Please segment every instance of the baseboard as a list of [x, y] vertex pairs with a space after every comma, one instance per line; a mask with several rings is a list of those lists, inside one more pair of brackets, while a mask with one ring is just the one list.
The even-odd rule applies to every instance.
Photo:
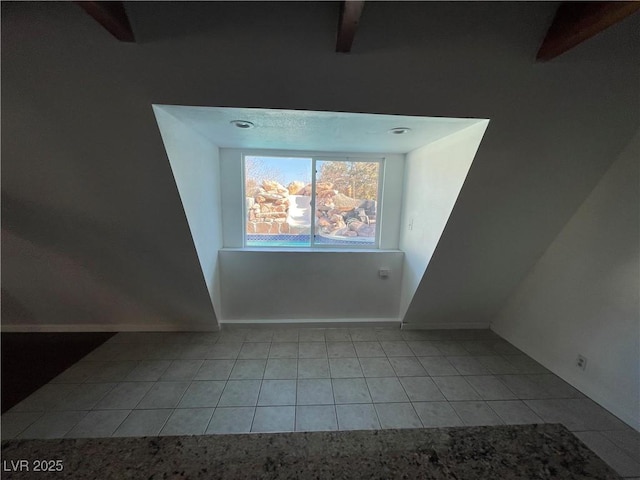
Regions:
[[527, 355], [590, 399], [602, 407], [635, 430], [640, 432], [640, 422], [636, 412], [621, 409], [614, 392], [610, 395], [594, 389], [582, 383], [575, 377], [575, 373], [559, 367], [558, 365], [551, 363], [537, 352], [532, 350], [529, 345], [523, 345], [519, 342], [515, 341], [512, 337], [501, 332], [492, 325], [491, 330], [498, 335], [522, 351]]
[[401, 323], [400, 318], [368, 318], [356, 319], [352, 318], [332, 319], [262, 319], [240, 320], [220, 320], [219, 325], [208, 327], [200, 325], [152, 324], [60, 324], [0, 325], [0, 331], [8, 333], [51, 332], [119, 332], [124, 331], [157, 332], [192, 331], [218, 331], [224, 328], [259, 326], [282, 327], [293, 327], [297, 326], [322, 328], [339, 327], [399, 327], [404, 330], [465, 329], [486, 329], [490, 326], [487, 322], [463, 323], [447, 322], [426, 324], [418, 323]]
[[221, 329], [229, 328], [255, 326], [284, 327], [315, 327], [319, 328], [338, 327], [400, 327], [400, 318], [344, 318], [340, 319], [334, 318], [328, 319], [262, 319], [240, 320], [221, 320]]
[[146, 332], [170, 332], [193, 331], [217, 331], [221, 329], [216, 325], [206, 329], [203, 325], [150, 324], [46, 324], [24, 325], [3, 325], [0, 327], [0, 331], [6, 333], [45, 333], [68, 332], [121, 332], [125, 331]]
[[401, 328], [404, 330], [438, 330], [461, 329], [489, 329], [490, 325], [490, 322], [441, 322], [439, 323], [403, 323]]

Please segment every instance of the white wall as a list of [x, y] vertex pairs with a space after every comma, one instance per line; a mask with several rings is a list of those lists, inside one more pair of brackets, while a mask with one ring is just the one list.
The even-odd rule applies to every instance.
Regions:
[[[2, 229], [2, 247], [4, 254], [2, 265], [4, 272], [11, 272], [3, 280], [2, 299], [3, 313], [3, 331], [81, 331], [148, 330], [158, 326], [164, 330], [180, 329], [181, 322], [169, 317], [158, 317], [156, 310], [137, 300], [130, 290], [122, 289], [97, 276], [77, 258], [60, 249], [31, 241], [7, 229]], [[75, 289], [69, 289], [69, 284], [75, 285]]]
[[[220, 192], [220, 171], [219, 148], [206, 138], [174, 117], [159, 106], [154, 106], [154, 110], [188, 223], [206, 285], [217, 317], [220, 318], [220, 291], [218, 277], [218, 251], [222, 246], [222, 222]], [[213, 318], [210, 327], [217, 330], [219, 324]]]
[[[635, 428], [640, 429], [640, 322], [639, 299], [640, 284], [639, 233], [639, 180], [640, 132], [618, 158], [512, 295], [492, 325], [492, 329]], [[586, 371], [579, 370], [575, 364], [578, 353], [588, 359]]]
[[[398, 320], [398, 313], [403, 252], [393, 251], [380, 252], [280, 251], [220, 250], [222, 309], [224, 320], [264, 320], [309, 319], [316, 320], [339, 319], [343, 320], [368, 319]], [[383, 279], [378, 276], [378, 268], [387, 268], [391, 270], [389, 278]]]
[[[489, 121], [482, 121], [477, 124], [410, 152], [406, 155], [404, 193], [402, 205], [402, 224], [400, 234], [400, 249], [405, 253], [404, 260], [400, 308], [400, 318], [404, 317], [438, 243], [472, 163]], [[419, 318], [421, 327], [428, 328], [430, 319]], [[404, 319], [404, 323], [409, 323], [416, 318], [409, 317]]]
[[[454, 117], [491, 118], [491, 124], [409, 310], [418, 317], [457, 321], [490, 320], [583, 201], [636, 130], [640, 117], [636, 101], [640, 76], [638, 67], [640, 16], [633, 15], [549, 63], [535, 63], [535, 54], [558, 6], [553, 2], [367, 2], [351, 55], [335, 54], [335, 35], [339, 8], [335, 2], [127, 2], [126, 6], [138, 40], [136, 44], [119, 42], [72, 2], [2, 2], [2, 229], [72, 258], [108, 287], [124, 293], [149, 313], [151, 325], [212, 317], [211, 301], [150, 104], [230, 106]], [[66, 301], [82, 297], [83, 287], [71, 277], [64, 278], [65, 295], [49, 295], [59, 287], [46, 277], [46, 260], [29, 274], [42, 282], [23, 278], [20, 253], [2, 246], [2, 288], [28, 309], [42, 313], [41, 324], [81, 325], [101, 315], [98, 306], [89, 312]], [[9, 311], [3, 298], [2, 321], [25, 324]], [[13, 285], [34, 285], [28, 295]], [[118, 317], [112, 317], [112, 328], [119, 328]]]

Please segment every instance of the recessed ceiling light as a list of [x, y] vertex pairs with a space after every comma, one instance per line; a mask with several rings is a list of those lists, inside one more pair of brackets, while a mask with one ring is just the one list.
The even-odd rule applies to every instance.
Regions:
[[411, 128], [405, 127], [397, 127], [389, 130], [389, 132], [390, 134], [399, 135], [405, 134], [410, 132], [411, 130]]
[[230, 122], [230, 123], [236, 127], [242, 129], [247, 129], [254, 128], [255, 125], [252, 122], [244, 120], [234, 120]]

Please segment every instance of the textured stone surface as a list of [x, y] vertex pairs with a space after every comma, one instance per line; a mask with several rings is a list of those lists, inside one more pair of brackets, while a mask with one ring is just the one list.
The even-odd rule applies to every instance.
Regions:
[[[562, 425], [541, 425], [336, 432], [129, 438], [10, 441], [2, 443], [2, 455], [5, 466], [16, 460], [28, 460], [31, 467], [35, 459], [62, 460], [65, 469], [60, 473], [38, 473], [37, 478], [128, 478], [285, 479], [419, 478], [424, 479], [620, 479], [612, 470]], [[34, 478], [35, 472], [4, 472], [2, 478]]]

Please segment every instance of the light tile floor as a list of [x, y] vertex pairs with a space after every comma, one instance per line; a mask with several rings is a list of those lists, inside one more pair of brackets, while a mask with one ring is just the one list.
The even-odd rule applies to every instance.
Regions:
[[117, 436], [194, 435], [228, 433], [403, 428], [557, 422], [563, 424], [626, 478], [640, 477], [640, 434], [489, 330], [451, 330], [407, 331], [369, 328], [339, 329], [230, 328], [218, 333], [119, 333], [2, 416], [2, 438], [68, 438]]

